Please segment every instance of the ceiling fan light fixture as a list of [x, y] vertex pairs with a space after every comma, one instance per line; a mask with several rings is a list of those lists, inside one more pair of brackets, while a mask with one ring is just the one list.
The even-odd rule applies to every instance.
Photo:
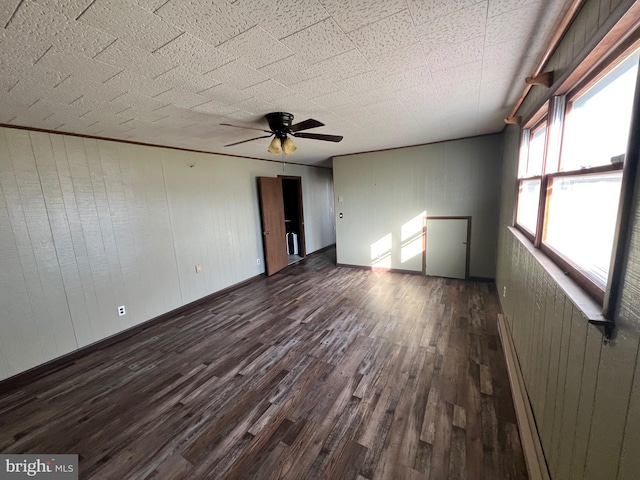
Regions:
[[273, 137], [267, 150], [271, 154], [278, 155], [282, 153], [285, 155], [290, 155], [298, 149], [289, 135], [302, 138], [332, 142], [336, 143], [342, 140], [343, 136], [306, 132], [306, 130], [324, 126], [324, 124], [314, 119], [308, 119], [298, 123], [292, 124], [294, 116], [286, 112], [273, 112], [264, 115], [269, 125], [269, 130], [262, 128], [235, 125], [224, 123], [221, 125], [263, 132], [269, 134], [224, 145], [226, 147], [234, 146], [261, 139]]
[[270, 144], [267, 150], [270, 153], [276, 155], [280, 154], [280, 153], [282, 149], [282, 144], [279, 138], [278, 137], [274, 137], [270, 143]]
[[294, 143], [291, 139], [290, 137], [286, 137], [282, 145], [283, 154], [288, 155], [296, 151], [297, 149], [296, 145]]

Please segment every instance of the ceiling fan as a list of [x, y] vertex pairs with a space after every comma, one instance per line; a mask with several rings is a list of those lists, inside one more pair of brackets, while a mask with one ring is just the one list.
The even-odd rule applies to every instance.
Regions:
[[293, 153], [297, 148], [289, 136], [334, 142], [339, 142], [344, 138], [341, 136], [303, 132], [301, 131], [323, 126], [324, 124], [314, 119], [309, 119], [292, 125], [294, 114], [283, 112], [275, 112], [264, 115], [269, 125], [269, 130], [257, 128], [241, 126], [224, 123], [220, 125], [260, 131], [269, 134], [225, 145], [223, 147], [229, 147], [256, 140], [265, 138], [274, 137], [267, 149], [269, 153], [276, 154], [284, 153], [286, 155]]

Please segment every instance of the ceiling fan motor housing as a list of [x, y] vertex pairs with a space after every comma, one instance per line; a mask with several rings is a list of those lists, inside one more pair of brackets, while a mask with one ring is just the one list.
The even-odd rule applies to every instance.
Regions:
[[293, 121], [294, 115], [286, 112], [273, 112], [265, 115], [269, 125], [270, 130], [279, 138], [283, 141], [289, 131]]

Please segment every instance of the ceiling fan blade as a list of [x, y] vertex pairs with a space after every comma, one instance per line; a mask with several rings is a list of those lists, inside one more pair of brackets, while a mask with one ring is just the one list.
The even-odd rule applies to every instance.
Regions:
[[324, 124], [314, 119], [308, 119], [306, 120], [295, 124], [290, 127], [290, 131], [296, 132], [313, 128], [324, 126]]
[[224, 147], [228, 147], [237, 145], [252, 141], [259, 139], [268, 138], [272, 136], [273, 135], [267, 135], [265, 136], [257, 137], [246, 140], [241, 141], [230, 144], [224, 145]]
[[238, 128], [254, 130], [269, 133], [271, 133], [271, 131], [258, 128], [248, 127], [244, 126], [240, 126], [226, 123], [221, 123], [220, 125], [224, 126], [228, 126]]
[[343, 136], [330, 135], [322, 134], [308, 133], [303, 132], [299, 133], [293, 133], [294, 137], [305, 138], [320, 140], [334, 142], [340, 142], [343, 138]]

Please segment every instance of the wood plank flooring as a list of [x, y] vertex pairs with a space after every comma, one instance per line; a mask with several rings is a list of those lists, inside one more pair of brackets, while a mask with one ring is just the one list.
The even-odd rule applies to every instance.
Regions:
[[0, 453], [79, 453], [81, 479], [220, 479], [224, 478], [271, 479], [523, 479], [527, 477], [496, 320], [499, 309], [496, 294], [489, 284], [335, 267], [335, 250], [313, 256], [270, 278], [261, 279], [77, 361], [25, 387], [0, 393]]

